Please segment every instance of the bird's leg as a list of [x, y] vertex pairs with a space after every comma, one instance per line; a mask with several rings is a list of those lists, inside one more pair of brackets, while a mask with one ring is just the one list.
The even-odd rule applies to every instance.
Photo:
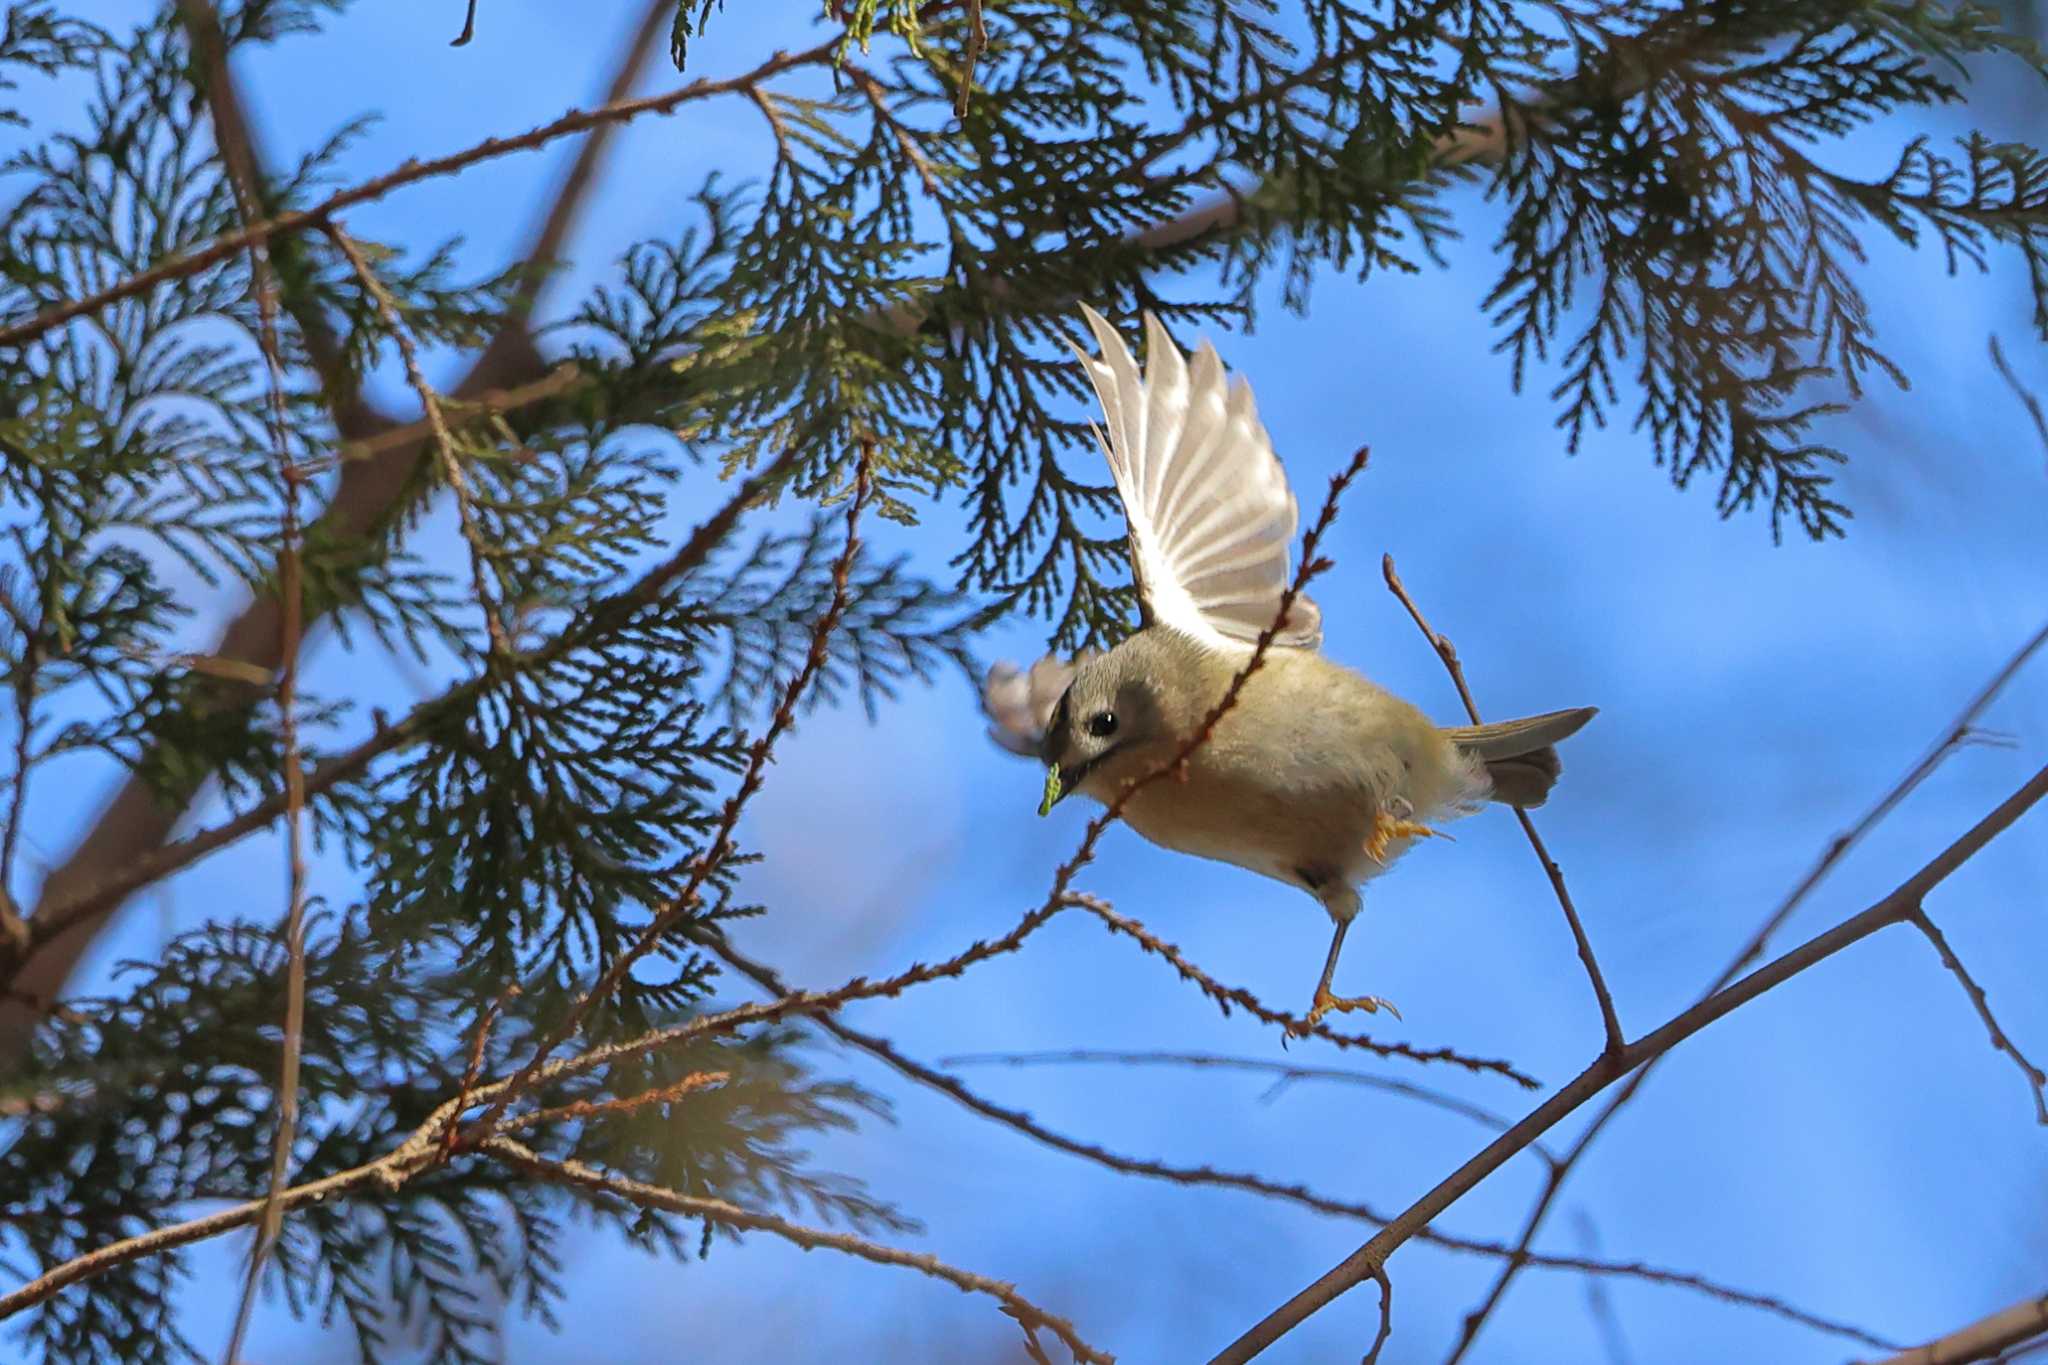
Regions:
[[1329, 1012], [1345, 1013], [1356, 1011], [1371, 1013], [1384, 1009], [1399, 1020], [1400, 1012], [1390, 1001], [1378, 996], [1340, 997], [1333, 995], [1330, 988], [1340, 953], [1350, 922], [1348, 918], [1338, 918], [1336, 922], [1332, 942], [1320, 980], [1316, 988], [1311, 1009], [1304, 1022], [1303, 1031], [1311, 1029]]
[[1388, 847], [1396, 840], [1405, 837], [1413, 838], [1436, 837], [1451, 840], [1451, 835], [1407, 818], [1414, 810], [1406, 801], [1397, 798], [1389, 807], [1376, 812], [1373, 828], [1364, 844], [1364, 851], [1374, 862], [1384, 866], [1387, 862]]

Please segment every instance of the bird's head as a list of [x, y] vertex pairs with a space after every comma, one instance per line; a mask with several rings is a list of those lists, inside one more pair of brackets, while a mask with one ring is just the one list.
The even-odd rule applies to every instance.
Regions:
[[1038, 753], [1056, 778], [1048, 778], [1048, 796], [1041, 813], [1063, 797], [1078, 790], [1106, 804], [1114, 799], [1124, 783], [1158, 762], [1160, 748], [1172, 739], [1168, 690], [1176, 678], [1141, 633], [1109, 652], [1083, 662], [1056, 707]]

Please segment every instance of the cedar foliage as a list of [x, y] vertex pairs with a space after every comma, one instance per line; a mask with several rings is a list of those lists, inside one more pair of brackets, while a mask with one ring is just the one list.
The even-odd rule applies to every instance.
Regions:
[[[674, 237], [636, 245], [590, 297], [528, 320], [532, 266], [466, 279], [447, 242], [363, 244], [413, 341], [470, 353], [518, 333], [574, 382], [498, 415], [448, 408], [475, 518], [484, 592], [427, 564], [407, 538], [447, 480], [426, 457], [365, 533], [312, 525], [303, 550], [304, 609], [356, 646], [455, 660], [467, 680], [408, 717], [408, 741], [312, 799], [307, 819], [361, 874], [356, 900], [313, 909], [295, 1180], [315, 1179], [385, 1152], [459, 1085], [478, 1014], [514, 984], [523, 994], [484, 1046], [483, 1074], [511, 1071], [705, 866], [697, 901], [663, 933], [658, 970], [633, 972], [582, 1024], [599, 1041], [690, 1015], [718, 985], [702, 936], [736, 914], [734, 870], [763, 854], [712, 844], [720, 804], [829, 602], [857, 455], [869, 450], [884, 516], [960, 499], [969, 529], [944, 583], [861, 551], [813, 703], [880, 700], [969, 665], [974, 631], [1007, 611], [1040, 615], [1059, 649], [1113, 641], [1132, 607], [1124, 556], [1065, 348], [1076, 300], [1187, 326], [1245, 321], [1262, 280], [1305, 309], [1317, 271], [1424, 271], [1483, 193], [1503, 209], [1489, 316], [1520, 382], [1550, 385], [1566, 449], [1594, 424], [1634, 421], [1679, 488], [1705, 482], [1723, 515], [1758, 511], [1772, 534], [1842, 535], [1823, 417], [1873, 379], [1904, 381], [1873, 332], [1856, 277], [1863, 243], [1881, 234], [1939, 245], [1950, 266], [2017, 257], [2048, 330], [2048, 168], [2028, 146], [1914, 138], [1874, 180], [1830, 170], [1830, 146], [1895, 112], [1955, 102], [1975, 61], [2037, 59], [1983, 8], [1903, 0], [1520, 4], [1499, 0], [983, 0], [979, 7], [858, 0], [813, 17], [831, 93], [757, 87], [774, 154], [701, 185]], [[277, 593], [283, 456], [309, 475], [315, 506], [364, 435], [359, 382], [396, 355], [389, 321], [330, 239], [311, 229], [274, 237], [285, 421], [273, 434], [252, 264], [242, 252], [0, 349], [0, 660], [8, 689], [4, 894], [29, 896], [15, 844], [30, 785], [126, 770], [174, 809], [212, 778], [231, 812], [282, 790], [282, 730], [268, 670], [174, 652], [191, 624], [168, 570]], [[260, 1196], [269, 1162], [286, 937], [256, 905], [124, 970], [113, 993], [48, 1013], [5, 1084], [2, 1259], [22, 1277], [213, 1200]], [[132, 33], [101, 27], [88, 3], [15, 0], [0, 33], [0, 322], [11, 323], [200, 247], [243, 221], [206, 101], [206, 68], [175, 2]], [[681, 1220], [536, 1186], [485, 1160], [450, 1162], [388, 1194], [313, 1206], [288, 1218], [266, 1274], [295, 1310], [351, 1324], [369, 1361], [400, 1333], [443, 1362], [493, 1360], [497, 1303], [549, 1318], [561, 1303], [555, 1247], [570, 1216], [598, 1217], [652, 1252], [688, 1258], [710, 1245]], [[872, 1095], [815, 1075], [791, 1032], [774, 1028], [563, 1083], [547, 1102], [632, 1093], [713, 1068], [733, 1080], [668, 1114], [595, 1115], [526, 1136], [539, 1148], [656, 1182], [874, 1228], [903, 1218], [804, 1156], [805, 1135], [882, 1113]], [[198, 1353], [167, 1309], [181, 1257], [147, 1257], [23, 1316], [15, 1346], [40, 1361], [173, 1361]], [[645, 579], [673, 510], [709, 513], [735, 475], [780, 461], [779, 494], [819, 508], [799, 534], [741, 532], [679, 573]], [[225, 0], [217, 14], [223, 47], [317, 42], [346, 0]], [[356, 123], [255, 187], [265, 216], [312, 206], [328, 193]], [[301, 697], [306, 765], [345, 750], [376, 724], [341, 697]], [[674, 15], [674, 59], [721, 64], [714, 6], [682, 0]], [[32, 123], [8, 96], [52, 77], [88, 93], [62, 117]], [[1478, 108], [1498, 113], [1495, 154], [1448, 153]], [[494, 652], [479, 605], [513, 644]]]

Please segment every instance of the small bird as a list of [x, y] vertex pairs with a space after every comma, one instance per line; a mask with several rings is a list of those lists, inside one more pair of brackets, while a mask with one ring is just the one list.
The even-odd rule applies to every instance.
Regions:
[[[1095, 428], [1126, 513], [1142, 627], [1106, 653], [1042, 659], [1028, 671], [1000, 662], [989, 672], [982, 695], [992, 738], [1009, 750], [1049, 765], [1042, 813], [1075, 790], [1109, 806], [1126, 787], [1172, 762], [1222, 697], [1280, 613], [1299, 510], [1244, 379], [1229, 379], [1214, 348], [1204, 342], [1190, 363], [1152, 315], [1145, 316], [1149, 367], [1144, 375], [1117, 333], [1098, 313], [1083, 307], [1102, 357], [1075, 348], [1100, 401], [1107, 429]], [[1587, 707], [1485, 725], [1438, 727], [1413, 705], [1320, 654], [1321, 612], [1305, 594], [1296, 596], [1261, 666], [1179, 775], [1137, 789], [1120, 814], [1141, 836], [1163, 847], [1240, 866], [1300, 888], [1316, 898], [1334, 921], [1334, 935], [1305, 1023], [1312, 1025], [1331, 1012], [1394, 1010], [1381, 996], [1338, 997], [1330, 989], [1346, 933], [1362, 902], [1358, 889], [1445, 821], [1494, 802], [1527, 808], [1543, 804], [1562, 769], [1554, 747], [1596, 714]]]

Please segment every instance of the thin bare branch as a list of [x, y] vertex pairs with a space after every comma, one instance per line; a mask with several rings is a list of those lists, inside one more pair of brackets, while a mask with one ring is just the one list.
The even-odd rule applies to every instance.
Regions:
[[674, 1081], [630, 1095], [602, 1100], [576, 1100], [557, 1106], [523, 1112], [504, 1121], [498, 1131], [507, 1132], [530, 1129], [561, 1121], [575, 1121], [627, 1114], [655, 1105], [667, 1105], [699, 1090], [729, 1082], [731, 1073], [724, 1071], [699, 1071], [686, 1074]]
[[[1920, 759], [1851, 826], [1830, 840], [1813, 866], [1773, 910], [1698, 998], [1704, 1001], [1735, 980], [1747, 966], [1760, 959], [1780, 929], [1849, 852], [1909, 797], [1945, 760], [1977, 736], [1977, 721], [2017, 675], [2048, 642], [2048, 623], [2026, 640], [1969, 700]], [[1591, 1146], [1657, 1068], [1654, 1059], [1630, 1077], [1569, 1148], [1540, 1191], [1518, 1237], [1516, 1258], [1503, 1267], [1482, 1302], [1465, 1318], [1459, 1338], [1444, 1365], [1457, 1365], [1496, 1309], [1526, 1258], [1566, 1180]]]
[[[1188, 1186], [1227, 1188], [1293, 1203], [1318, 1213], [1384, 1225], [1386, 1217], [1363, 1203], [1333, 1199], [1299, 1184], [1287, 1184], [1254, 1174], [1186, 1166], [1128, 1156], [1046, 1128], [1026, 1113], [996, 1104], [964, 1084], [960, 1079], [908, 1057], [887, 1040], [852, 1027], [831, 1013], [816, 1013], [812, 1021], [838, 1039], [873, 1056], [907, 1078], [952, 1099], [968, 1110], [1009, 1128], [1038, 1143], [1121, 1173]], [[1638, 1262], [1620, 1262], [1589, 1256], [1553, 1256], [1537, 1253], [1528, 1262], [1543, 1269], [1594, 1276], [1627, 1278], [1701, 1293], [1722, 1301], [1774, 1314], [1801, 1325], [1881, 1349], [1891, 1349], [1890, 1344], [1856, 1327], [1796, 1307], [1779, 1298], [1734, 1288], [1699, 1275]], [[700, 926], [698, 935], [715, 953], [778, 1000], [799, 994], [766, 966], [747, 957], [714, 930]], [[1514, 1252], [1507, 1245], [1425, 1228], [1416, 1239], [1458, 1253], [1504, 1258]]]
[[[609, 120], [596, 124], [581, 145], [542, 218], [525, 256], [525, 270], [512, 300], [511, 311], [518, 320], [530, 315], [557, 265], [596, 184], [598, 172], [621, 121]], [[655, 53], [659, 51], [677, 0], [646, 0], [645, 9], [617, 64], [601, 102], [607, 109], [627, 102]]]
[[1917, 911], [1909, 918], [1934, 947], [1943, 964], [1958, 980], [1988, 1031], [1992, 1048], [2009, 1056], [2028, 1082], [2037, 1111], [2037, 1122], [2048, 1127], [2048, 1077], [2021, 1052], [2003, 1029], [1990, 1008], [1986, 993], [1960, 960], [1941, 931], [1923, 909]]
[[[1246, 1072], [1272, 1078], [1272, 1086], [1259, 1098], [1265, 1104], [1287, 1087], [1304, 1082], [1326, 1082], [1354, 1085], [1398, 1095], [1471, 1120], [1497, 1133], [1510, 1128], [1512, 1121], [1490, 1110], [1441, 1091], [1392, 1077], [1334, 1067], [1305, 1066], [1282, 1061], [1202, 1052], [1124, 1050], [1079, 1048], [1030, 1052], [991, 1052], [954, 1055], [940, 1058], [940, 1066], [995, 1065], [1013, 1067], [1064, 1065], [1168, 1066]], [[1540, 1143], [1530, 1150], [1547, 1161], [1553, 1159]]]
[[992, 1296], [1026, 1328], [1043, 1328], [1060, 1338], [1076, 1360], [1109, 1364], [1115, 1358], [1086, 1344], [1070, 1322], [1029, 1302], [1009, 1283], [961, 1269], [927, 1253], [907, 1251], [846, 1233], [809, 1227], [713, 1198], [690, 1195], [595, 1169], [578, 1161], [548, 1159], [509, 1138], [491, 1137], [482, 1144], [483, 1150], [532, 1175], [645, 1208], [677, 1213], [731, 1228], [768, 1231], [807, 1250], [826, 1248], [880, 1264], [910, 1268], [969, 1292]]
[[267, 1198], [247, 1201], [209, 1215], [162, 1227], [100, 1247], [59, 1265], [14, 1290], [0, 1296], [0, 1320], [40, 1304], [66, 1288], [132, 1262], [203, 1241], [260, 1221], [273, 1204], [284, 1214], [310, 1203], [322, 1202], [373, 1183], [394, 1190], [436, 1160], [433, 1138], [451, 1118], [450, 1106], [443, 1106], [405, 1142], [384, 1157], [284, 1191], [273, 1201]]
[[1884, 1359], [1874, 1365], [1958, 1365], [2003, 1358], [2006, 1354], [2048, 1333], [2048, 1293], [2020, 1302], [1943, 1337]]
[[2048, 450], [2048, 416], [2039, 397], [2022, 382], [2009, 363], [1997, 335], [1993, 333], [1989, 340], [1989, 352], [1995, 368], [2027, 412], [2031, 420], [2038, 438], [2044, 450]]
[[1885, 927], [1906, 922], [1935, 888], [2048, 794], [2048, 767], [2044, 767], [1995, 809], [1883, 899], [1685, 1011], [1616, 1054], [1604, 1054], [1584, 1072], [1456, 1170], [1343, 1261], [1255, 1325], [1214, 1358], [1214, 1365], [1243, 1365], [1333, 1299], [1372, 1276], [1400, 1246], [1520, 1150], [1606, 1088], [1729, 1013]]
[[[290, 455], [284, 366], [278, 332], [280, 279], [264, 248], [253, 243], [248, 250], [251, 286], [257, 301], [259, 347], [264, 360], [268, 425], [280, 491], [281, 546], [278, 585], [283, 628], [278, 686], [287, 844], [286, 989], [272, 1158], [263, 1210], [249, 1254], [247, 1275], [223, 1359], [225, 1365], [237, 1365], [265, 1263], [282, 1229], [283, 1205], [297, 1133], [306, 987], [305, 918], [307, 874], [304, 838], [305, 790], [297, 712], [297, 678], [303, 635], [301, 476]], [[217, 134], [243, 222], [256, 221], [263, 213], [261, 175], [247, 127], [233, 93], [217, 19], [208, 0], [180, 0], [195, 42], [208, 64], [208, 93], [214, 107]], [[308, 308], [308, 342], [317, 361], [341, 374], [333, 345], [315, 311]]]
[[1381, 1292], [1379, 1325], [1374, 1339], [1361, 1365], [1376, 1365], [1383, 1347], [1392, 1334], [1392, 1299], [1393, 1293], [1390, 1279], [1382, 1268], [1374, 1270], [1372, 1277], [1380, 1287]]
[[1225, 986], [1186, 957], [1176, 946], [1153, 933], [1139, 921], [1115, 910], [1106, 900], [1086, 893], [1068, 892], [1062, 895], [1063, 904], [1088, 911], [1113, 932], [1132, 938], [1148, 953], [1160, 956], [1211, 999], [1227, 1017], [1233, 1007], [1240, 1008], [1265, 1023], [1281, 1027], [1294, 1037], [1316, 1037], [1345, 1049], [1359, 1049], [1387, 1057], [1399, 1057], [1423, 1063], [1448, 1062], [1476, 1073], [1487, 1072], [1502, 1075], [1526, 1089], [1538, 1089], [1538, 1082], [1502, 1060], [1474, 1058], [1449, 1048], [1423, 1049], [1406, 1044], [1381, 1042], [1367, 1037], [1340, 1033], [1319, 1022], [1311, 1026], [1305, 1018], [1270, 1008], [1245, 988]]
[[[1559, 867], [1550, 854], [1527, 811], [1514, 806], [1514, 814], [1545, 871], [1568, 924], [1580, 958], [1596, 998], [1601, 1017], [1607, 1053], [1616, 1054], [1624, 1045], [1624, 1037], [1612, 997]], [[1464, 674], [1455, 645], [1427, 622], [1397, 574], [1391, 554], [1383, 556], [1383, 575], [1391, 591], [1401, 602], [1448, 671], [1473, 724], [1484, 723]]]

